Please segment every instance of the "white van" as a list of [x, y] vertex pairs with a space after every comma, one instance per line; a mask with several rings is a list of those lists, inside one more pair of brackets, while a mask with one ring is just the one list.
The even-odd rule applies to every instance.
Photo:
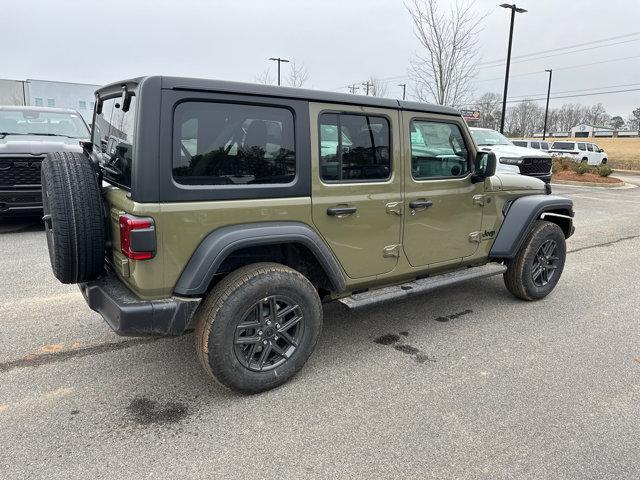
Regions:
[[531, 148], [548, 152], [550, 148], [551, 143], [546, 141], [530, 140], [512, 140], [512, 143], [517, 146], [528, 148]]
[[568, 157], [580, 162], [586, 163], [590, 165], [606, 165], [608, 160], [606, 152], [595, 144], [588, 142], [555, 141], [548, 153], [553, 157]]

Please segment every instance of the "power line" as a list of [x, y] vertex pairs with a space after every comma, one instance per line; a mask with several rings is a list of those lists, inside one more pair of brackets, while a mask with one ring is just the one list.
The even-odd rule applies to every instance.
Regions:
[[[547, 53], [552, 53], [560, 50], [580, 47], [619, 39], [624, 38], [640, 35], [640, 31], [638, 32], [633, 32], [628, 34], [620, 35], [582, 43], [552, 48], [554, 49], [544, 50], [536, 52], [512, 57], [514, 59], [519, 59], [532, 56], [536, 56]], [[503, 58], [494, 60], [481, 62], [480, 61], [479, 65], [483, 65], [488, 64], [499, 62], [503, 62], [505, 60]]]
[[[551, 96], [550, 99], [558, 99], [575, 98], [592, 96], [612, 94], [632, 92], [636, 91], [640, 91], [640, 88], [633, 88], [635, 89], [612, 90], [613, 91], [598, 92], [581, 94], [558, 96]], [[532, 101], [541, 101], [546, 99], [546, 97], [541, 97], [539, 98], [535, 98], [515, 99], [507, 100], [506, 103], [520, 103], [527, 100]], [[472, 106], [476, 104], [480, 100], [478, 99], [473, 101], [465, 106]]]
[[[512, 63], [520, 63], [545, 59], [560, 56], [587, 51], [593, 50], [595, 49], [609, 47], [627, 43], [636, 42], [640, 41], [640, 37], [636, 39], [627, 40], [610, 44], [590, 47], [566, 52], [562, 52], [549, 55], [532, 58], [528, 58], [512, 61]], [[493, 68], [502, 67], [505, 65], [504, 60], [503, 62], [495, 65], [482, 66], [478, 68], [479, 70]]]
[[[564, 67], [554, 68], [554, 71], [566, 70], [588, 66], [598, 65], [608, 63], [624, 60], [632, 59], [636, 58], [640, 58], [640, 55], [634, 55], [636, 56], [621, 57], [619, 58], [601, 61], [575, 65]], [[511, 75], [511, 77], [520, 76], [524, 76], [541, 74], [546, 72], [542, 71], [537, 71], [514, 75]], [[495, 80], [503, 80], [504, 77], [495, 77], [495, 78], [475, 80], [475, 82], [481, 82]]]
[[[639, 86], [640, 83], [633, 83], [629, 84], [625, 84], [611, 85], [599, 87], [586, 88], [580, 89], [560, 91], [553, 92], [555, 94], [571, 93], [582, 92], [587, 92], [593, 90], [597, 90], [609, 88], [628, 87], [635, 86]], [[543, 92], [539, 93], [526, 95], [519, 95], [511, 96], [508, 98], [528, 98], [543, 95], [547, 95]]]

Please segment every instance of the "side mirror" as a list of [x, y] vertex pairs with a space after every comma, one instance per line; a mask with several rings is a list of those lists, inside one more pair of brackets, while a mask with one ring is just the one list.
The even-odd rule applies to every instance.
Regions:
[[497, 159], [494, 152], [479, 151], [475, 159], [474, 166], [475, 171], [471, 179], [473, 184], [483, 181], [487, 178], [495, 175], [497, 163]]

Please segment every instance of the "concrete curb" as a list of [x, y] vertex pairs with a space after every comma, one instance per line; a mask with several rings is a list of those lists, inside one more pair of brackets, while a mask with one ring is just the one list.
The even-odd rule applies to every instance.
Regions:
[[633, 174], [640, 175], [640, 170], [632, 170], [624, 169], [612, 168], [613, 171], [616, 172]]
[[552, 180], [552, 184], [558, 185], [577, 186], [584, 187], [607, 188], [637, 188], [637, 185], [630, 184], [623, 182], [611, 184], [609, 183], [580, 182], [575, 181], [561, 180]]

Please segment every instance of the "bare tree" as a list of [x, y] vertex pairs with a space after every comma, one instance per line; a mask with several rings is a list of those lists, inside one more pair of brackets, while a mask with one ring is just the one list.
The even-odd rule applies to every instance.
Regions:
[[500, 122], [502, 99], [502, 95], [497, 93], [487, 92], [478, 98], [474, 104], [474, 108], [480, 111], [480, 119], [477, 125], [482, 128], [498, 129]]
[[292, 59], [289, 65], [289, 73], [287, 78], [287, 82], [289, 86], [294, 87], [302, 87], [308, 81], [309, 77], [309, 73], [305, 64], [297, 62], [296, 59]]
[[414, 94], [420, 101], [434, 101], [438, 104], [456, 106], [466, 103], [471, 93], [470, 82], [477, 70], [479, 44], [478, 39], [479, 27], [486, 15], [479, 15], [474, 10], [474, 0], [453, 0], [448, 13], [442, 13], [439, 9], [438, 0], [408, 0], [405, 6], [411, 16], [414, 26], [414, 34], [420, 43], [420, 49], [411, 60], [409, 74], [414, 84]]
[[526, 137], [532, 136], [535, 131], [542, 128], [542, 124], [544, 113], [544, 109], [536, 103], [530, 100], [526, 99], [514, 106], [509, 108], [507, 119], [507, 129], [510, 134], [515, 136]]
[[271, 85], [275, 82], [272, 75], [270, 69], [267, 68], [262, 72], [255, 76], [254, 79], [255, 83], [263, 84], [267, 85]]

